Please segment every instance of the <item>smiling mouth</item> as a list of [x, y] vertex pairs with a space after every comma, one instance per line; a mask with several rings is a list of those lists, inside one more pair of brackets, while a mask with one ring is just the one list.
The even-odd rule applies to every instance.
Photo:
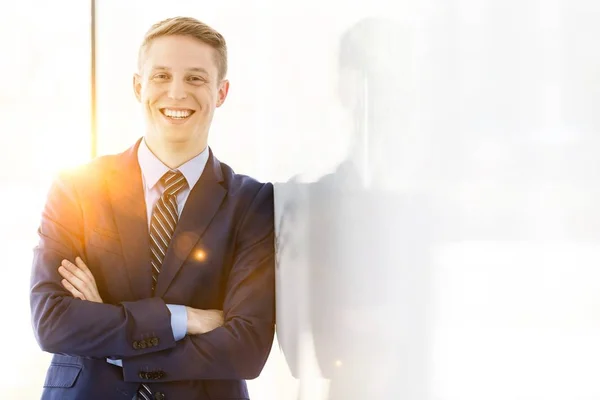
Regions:
[[188, 118], [195, 113], [195, 110], [187, 109], [178, 109], [160, 108], [159, 111], [166, 117], [175, 120], [184, 120]]

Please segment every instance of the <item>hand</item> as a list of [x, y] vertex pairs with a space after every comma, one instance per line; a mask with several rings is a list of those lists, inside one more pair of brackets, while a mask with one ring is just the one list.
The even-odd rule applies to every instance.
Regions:
[[63, 260], [58, 270], [59, 274], [64, 278], [61, 282], [64, 287], [76, 298], [101, 303], [103, 302], [99, 294], [95, 280], [91, 272], [79, 256], [75, 259], [76, 265], [67, 260]]
[[195, 309], [190, 307], [186, 307], [187, 311], [187, 334], [190, 335], [203, 334], [211, 331], [223, 325], [224, 321], [223, 310], [209, 310]]

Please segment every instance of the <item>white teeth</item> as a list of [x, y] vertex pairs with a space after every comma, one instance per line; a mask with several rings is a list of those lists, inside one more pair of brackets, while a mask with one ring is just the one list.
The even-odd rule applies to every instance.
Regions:
[[169, 117], [174, 118], [186, 118], [188, 117], [193, 113], [189, 110], [178, 110], [164, 109], [164, 114]]

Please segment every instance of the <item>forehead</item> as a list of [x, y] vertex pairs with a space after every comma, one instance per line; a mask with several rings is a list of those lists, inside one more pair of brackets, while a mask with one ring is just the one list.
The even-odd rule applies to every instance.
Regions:
[[152, 40], [145, 50], [142, 61], [143, 70], [147, 71], [158, 66], [168, 68], [174, 70], [203, 69], [207, 71], [211, 74], [217, 74], [216, 55], [216, 50], [209, 45], [199, 40], [192, 37], [182, 36], [164, 36]]

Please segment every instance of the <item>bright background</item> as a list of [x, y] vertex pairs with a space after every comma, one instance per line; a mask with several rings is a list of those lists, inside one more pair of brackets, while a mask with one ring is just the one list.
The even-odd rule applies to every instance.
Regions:
[[[333, 169], [347, 155], [349, 118], [337, 100], [337, 48], [342, 31], [361, 18], [371, 15], [387, 16], [409, 26], [413, 42], [414, 83], [417, 95], [412, 136], [397, 153], [411, 172], [409, 179], [402, 173], [385, 178], [394, 186], [402, 175], [402, 191], [421, 190], [437, 200], [445, 214], [433, 223], [438, 233], [430, 249], [431, 265], [430, 296], [422, 299], [431, 310], [426, 398], [439, 400], [591, 400], [600, 398], [600, 286], [599, 149], [600, 52], [598, 48], [600, 4], [587, 0], [498, 0], [346, 1], [336, 0], [291, 2], [269, 0], [204, 2], [180, 0], [171, 2], [98, 0], [98, 154], [122, 151], [143, 134], [131, 86], [138, 46], [148, 25], [172, 15], [193, 15], [223, 32], [229, 44], [231, 91], [227, 102], [216, 115], [210, 141], [218, 157], [239, 171], [267, 181], [284, 182], [299, 174], [310, 183]], [[58, 170], [90, 160], [90, 11], [88, 2], [77, 0], [18, 0], [0, 6], [0, 151], [3, 221], [0, 225], [0, 248], [5, 255], [4, 284], [0, 297], [5, 320], [0, 336], [5, 364], [0, 379], [2, 399], [38, 399], [49, 358], [35, 344], [29, 318], [28, 283], [36, 230], [49, 182]], [[261, 377], [248, 383], [254, 400], [293, 400], [302, 387], [302, 400], [325, 399], [327, 384], [315, 366], [310, 326], [300, 326], [303, 353], [301, 382], [292, 377], [277, 343]], [[311, 296], [308, 287], [291, 299], [301, 305]], [[417, 221], [403, 230], [422, 231]], [[280, 193], [277, 202], [289, 201]]]

